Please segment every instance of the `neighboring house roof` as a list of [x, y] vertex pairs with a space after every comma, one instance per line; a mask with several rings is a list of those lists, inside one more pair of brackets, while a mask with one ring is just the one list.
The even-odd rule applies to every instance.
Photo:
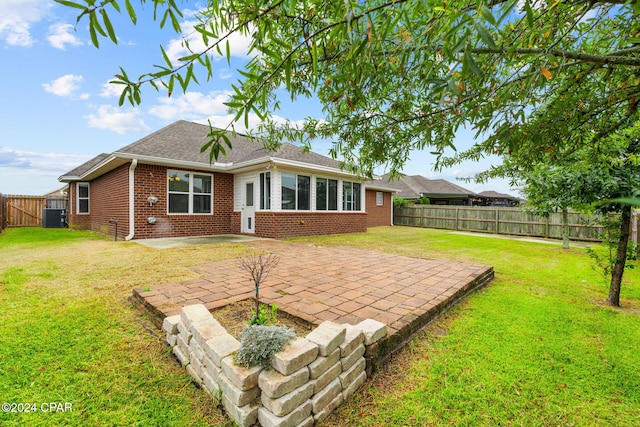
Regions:
[[210, 132], [209, 126], [185, 121], [178, 121], [110, 154], [101, 154], [61, 176], [59, 180], [65, 182], [83, 180], [90, 180], [134, 159], [148, 163], [177, 167], [192, 168], [233, 173], [260, 163], [270, 162], [276, 164], [320, 170], [347, 176], [354, 176], [340, 169], [340, 162], [319, 154], [305, 151], [299, 147], [285, 142], [275, 152], [267, 151], [261, 143], [241, 134], [229, 135], [232, 148], [227, 150], [227, 154], [210, 163], [209, 151], [201, 152], [201, 147], [208, 141], [207, 136]]
[[494, 191], [485, 191], [478, 193], [481, 196], [487, 198], [498, 198], [502, 199], [519, 200], [517, 197], [512, 196], [508, 194], [501, 193]]
[[399, 179], [391, 180], [387, 174], [380, 178], [380, 182], [399, 190], [397, 196], [407, 199], [418, 199], [422, 197], [455, 197], [460, 198], [477, 197], [477, 194], [462, 187], [442, 179], [438, 179], [432, 180], [420, 175], [412, 175], [414, 176], [402, 175]]

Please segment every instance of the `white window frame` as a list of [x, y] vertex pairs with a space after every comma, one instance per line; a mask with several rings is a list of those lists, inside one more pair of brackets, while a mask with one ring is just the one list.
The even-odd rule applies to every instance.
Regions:
[[[362, 212], [363, 210], [362, 195], [363, 191], [363, 187], [362, 183], [357, 182], [353, 181], [342, 181], [341, 189], [341, 193], [343, 197], [342, 204], [342, 212]], [[352, 190], [354, 185], [358, 185], [359, 189], [357, 198], [353, 196], [351, 201], [344, 200], [345, 185], [351, 186]], [[354, 207], [356, 203], [360, 205], [360, 209], [356, 209], [354, 208], [350, 209], [346, 209], [348, 202]]]
[[380, 191], [376, 191], [376, 206], [384, 206], [384, 192]]
[[[293, 172], [281, 172], [280, 181], [280, 202], [282, 211], [292, 212], [296, 211], [301, 212], [310, 212], [312, 209], [312, 202], [315, 202], [312, 198], [312, 192], [313, 184], [312, 175], [308, 174], [300, 174]], [[282, 188], [283, 187], [284, 175], [289, 175], [295, 177], [295, 187], [294, 208], [290, 209], [284, 208], [282, 204], [282, 197], [283, 193]], [[308, 209], [299, 209], [299, 177], [304, 177], [309, 179], [309, 205]]]
[[[339, 195], [340, 191], [339, 184], [339, 180], [335, 178], [330, 178], [322, 176], [316, 176], [313, 185], [314, 193], [313, 202], [314, 200], [315, 211], [322, 212], [335, 212], [339, 211], [340, 204], [339, 201]], [[318, 178], [324, 180], [326, 184], [326, 194], [325, 192], [327, 209], [319, 209], [317, 205], [317, 182]], [[336, 209], [329, 209], [329, 181], [332, 181], [336, 183], [335, 187], [336, 191]]]
[[[168, 170], [167, 171], [167, 215], [212, 215], [214, 212], [214, 179], [213, 174], [180, 170]], [[189, 177], [189, 188], [188, 192], [169, 191], [169, 177], [171, 173], [176, 173], [187, 174]], [[170, 212], [170, 194], [188, 194], [188, 212]], [[207, 176], [211, 178], [211, 193], [194, 193], [193, 189], [194, 179], [194, 175]], [[194, 202], [194, 196], [199, 196], [208, 195], [210, 198], [210, 212], [201, 212], [195, 213], [193, 212]]]
[[[86, 215], [90, 214], [90, 182], [78, 182], [76, 185], [76, 213], [80, 215]], [[87, 200], [87, 211], [85, 212], [80, 211], [80, 200]], [[87, 190], [87, 197], [80, 197], [80, 189], [79, 191], [80, 186], [86, 186]]]
[[[258, 175], [258, 179], [259, 185], [258, 191], [259, 203], [257, 207], [259, 211], [268, 211], [272, 210], [273, 194], [272, 188], [273, 178], [273, 174], [269, 171], [263, 172]], [[266, 184], [268, 175], [268, 185]]]

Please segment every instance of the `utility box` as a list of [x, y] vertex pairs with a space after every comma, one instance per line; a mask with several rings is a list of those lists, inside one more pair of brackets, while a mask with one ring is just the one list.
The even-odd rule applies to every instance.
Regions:
[[43, 228], [63, 228], [67, 226], [66, 215], [66, 209], [50, 208], [45, 208], [43, 212]]

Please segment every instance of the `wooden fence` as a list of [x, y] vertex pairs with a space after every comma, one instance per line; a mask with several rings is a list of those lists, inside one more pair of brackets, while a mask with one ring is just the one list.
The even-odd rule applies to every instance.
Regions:
[[[436, 228], [463, 231], [548, 238], [562, 239], [562, 212], [553, 213], [547, 218], [530, 214], [519, 208], [506, 208], [420, 205], [412, 206], [394, 207], [394, 224], [427, 228]], [[600, 241], [601, 226], [597, 225], [594, 217], [573, 212], [569, 212], [569, 235], [571, 240], [592, 241]]]
[[66, 196], [36, 196], [14, 195], [0, 195], [0, 218], [2, 222], [0, 226], [0, 231], [6, 227], [35, 226], [41, 226], [43, 223], [42, 215], [45, 208], [67, 209], [67, 200]]

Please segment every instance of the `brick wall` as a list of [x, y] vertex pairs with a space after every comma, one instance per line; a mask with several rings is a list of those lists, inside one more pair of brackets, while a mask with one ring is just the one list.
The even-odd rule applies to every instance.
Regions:
[[90, 182], [89, 187], [89, 214], [77, 214], [76, 197], [77, 183], [71, 183], [69, 187], [69, 223], [72, 228], [89, 229], [110, 236], [115, 236], [115, 224], [109, 221], [118, 219], [118, 238], [122, 238], [128, 234], [128, 198], [127, 194], [128, 184], [128, 165], [124, 165]]
[[376, 203], [376, 195], [377, 191], [373, 190], [366, 190], [365, 201], [366, 210], [368, 214], [367, 221], [367, 227], [386, 226], [392, 225], [392, 211], [391, 207], [392, 199], [392, 194], [388, 192], [383, 192], [383, 205], [379, 207]]
[[367, 213], [363, 212], [256, 212], [256, 222], [255, 226], [256, 234], [261, 237], [280, 238], [333, 234], [361, 232], [366, 232], [367, 226]]
[[[236, 228], [234, 228], [233, 213], [233, 175], [222, 173], [213, 173], [213, 215], [179, 215], [167, 213], [167, 167], [142, 164], [139, 164], [135, 171], [135, 239], [150, 238], [239, 233], [239, 221]], [[158, 202], [151, 206], [147, 200], [150, 195], [158, 197]], [[148, 217], [156, 217], [156, 224], [148, 224]], [[190, 172], [200, 172], [196, 170], [186, 170]], [[201, 173], [210, 173], [205, 171]]]

